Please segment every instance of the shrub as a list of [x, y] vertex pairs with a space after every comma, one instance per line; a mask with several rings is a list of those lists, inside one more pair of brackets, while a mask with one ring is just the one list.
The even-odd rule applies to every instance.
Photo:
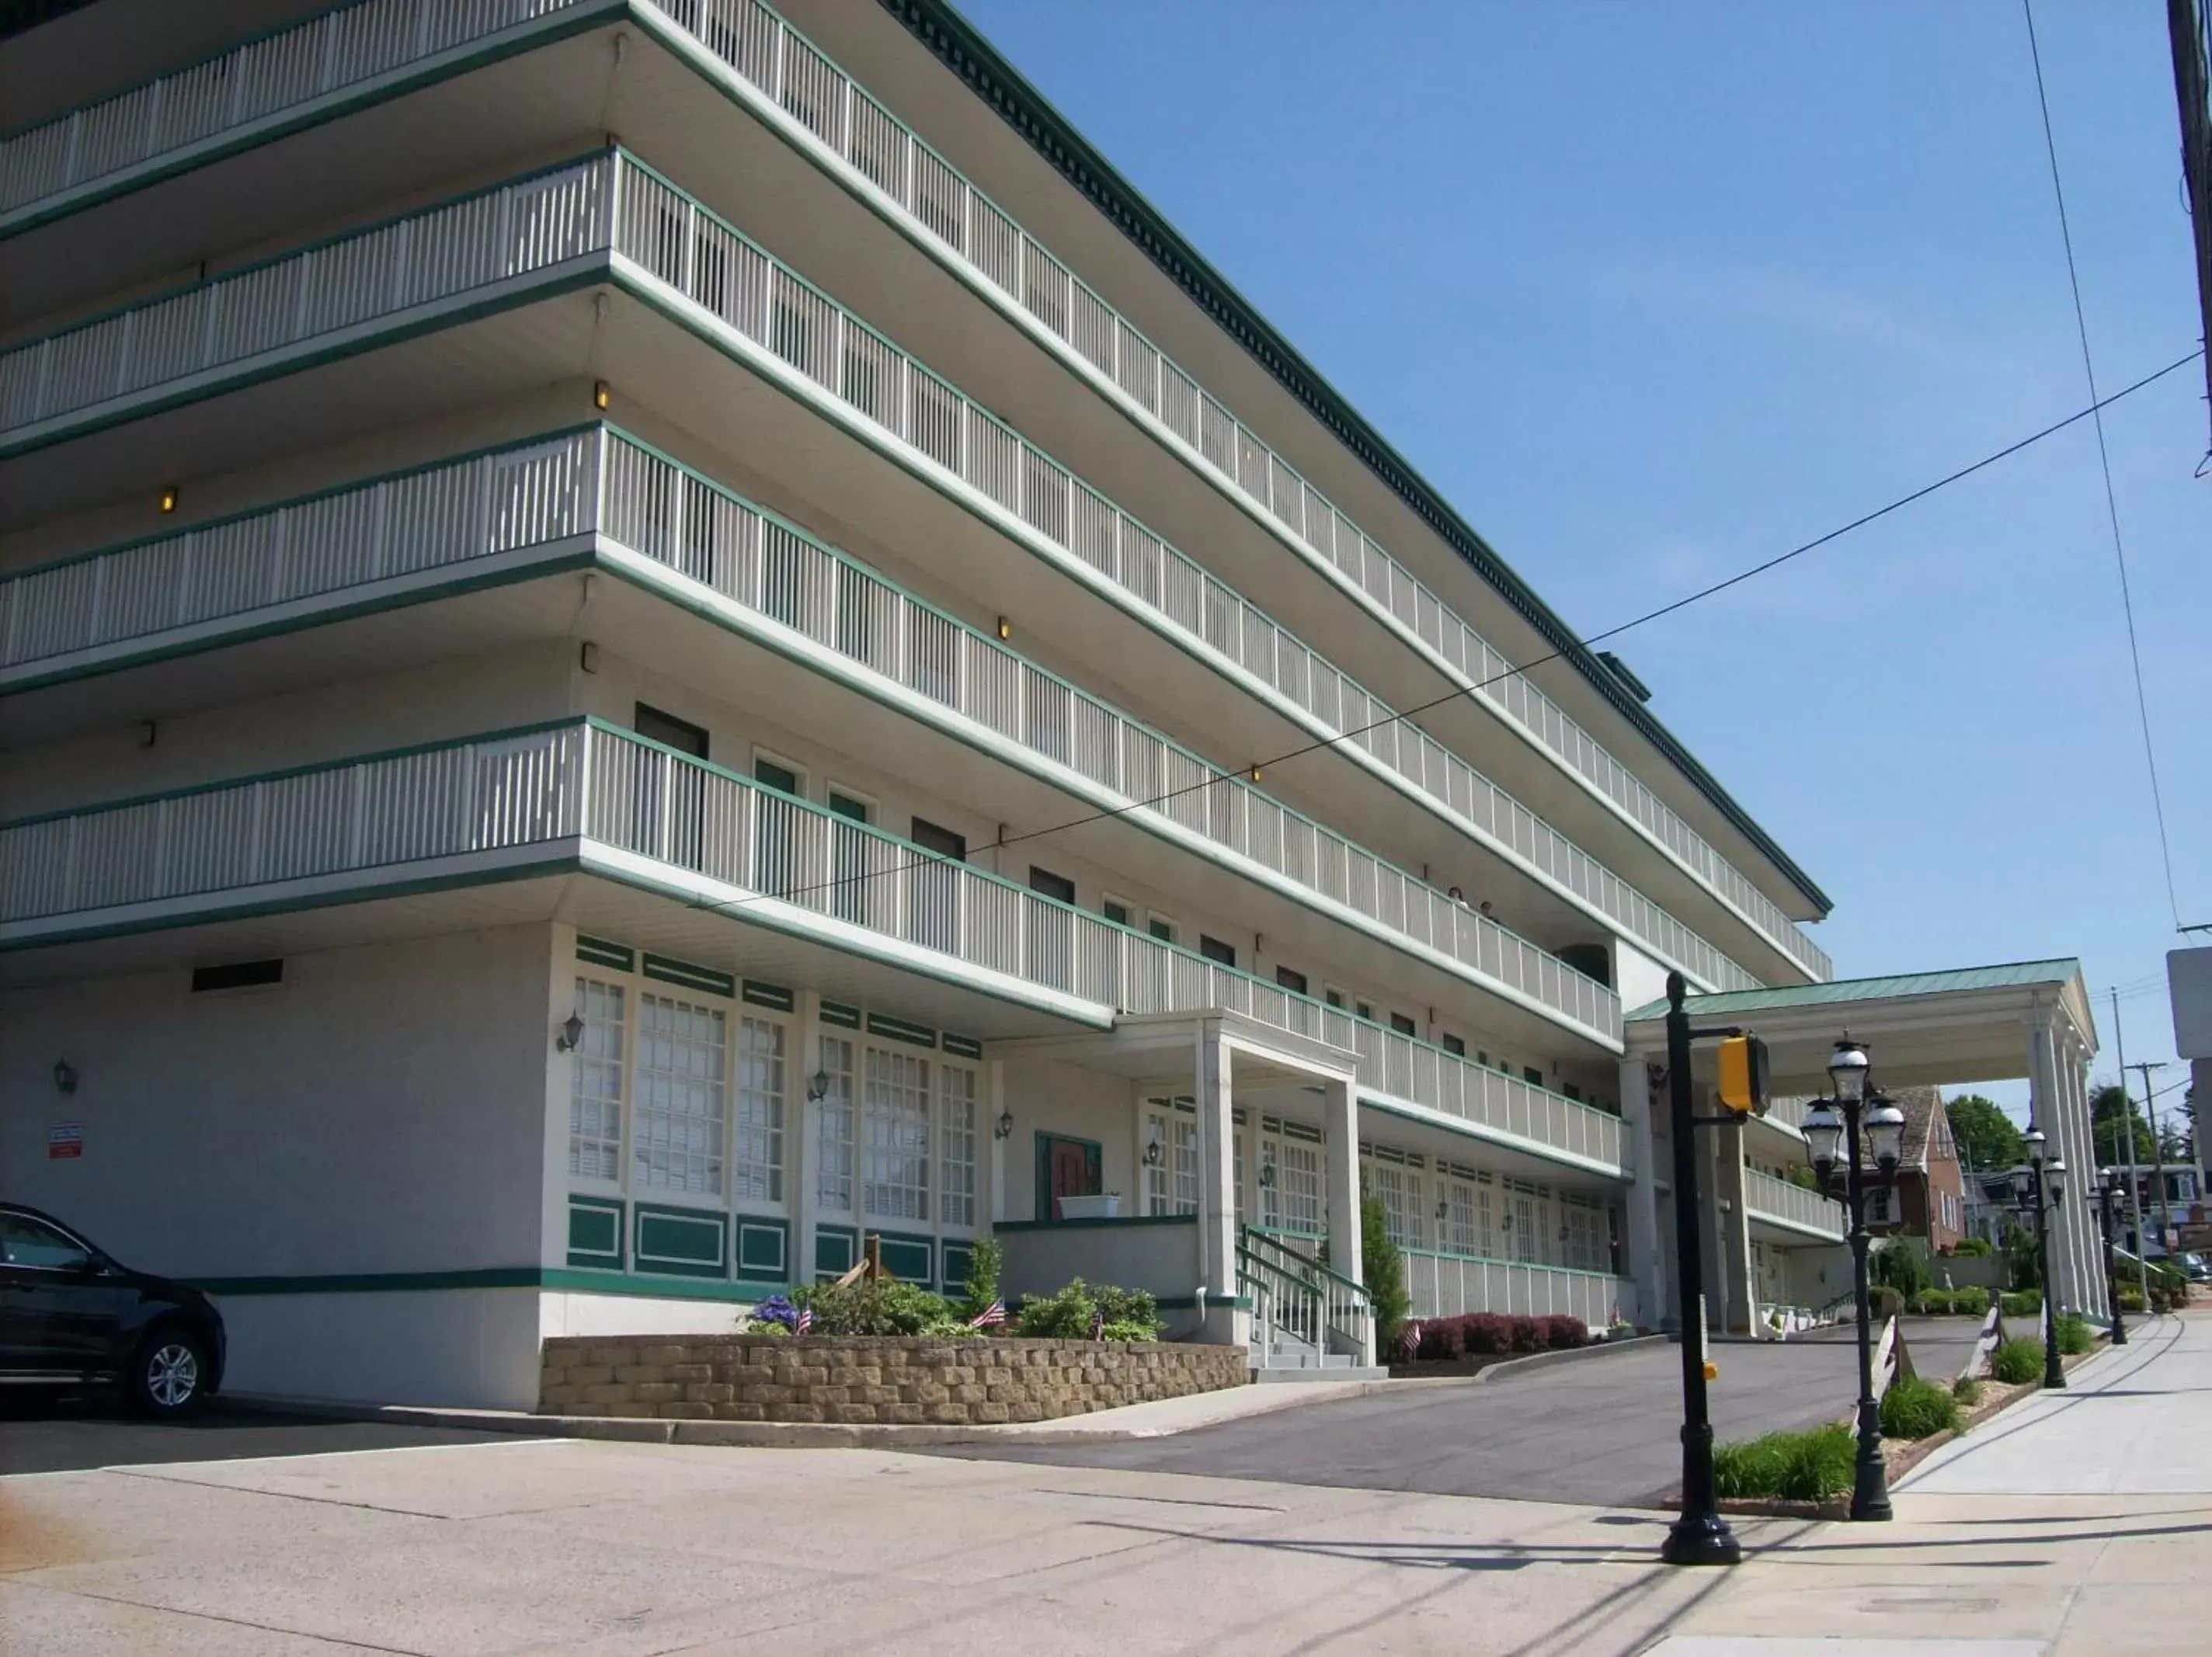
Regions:
[[1882, 1285], [1872, 1289], [1869, 1295], [1869, 1303], [1872, 1318], [1879, 1323], [1898, 1314], [1904, 1308], [1904, 1296], [1894, 1286]]
[[1018, 1333], [1030, 1338], [1068, 1339], [1155, 1340], [1160, 1326], [1155, 1298], [1147, 1291], [1127, 1290], [1107, 1284], [1090, 1286], [1079, 1277], [1052, 1296], [1032, 1298], [1023, 1304], [1017, 1323]]
[[1912, 1311], [1920, 1315], [1981, 1315], [1987, 1308], [1987, 1292], [1979, 1289], [1934, 1289], [1923, 1291], [1913, 1298]]
[[1544, 1332], [1537, 1319], [1516, 1315], [1509, 1318], [1510, 1350], [1516, 1353], [1531, 1353], [1543, 1350], [1545, 1345]]
[[1363, 1201], [1361, 1210], [1362, 1279], [1370, 1296], [1377, 1350], [1389, 1350], [1395, 1347], [1401, 1327], [1412, 1311], [1403, 1255], [1389, 1236], [1387, 1214], [1380, 1200], [1370, 1195]]
[[2144, 1301], [2140, 1288], [2136, 1286], [2124, 1286], [2118, 1290], [2118, 1300], [2119, 1309], [2124, 1313], [2141, 1314], [2144, 1310]]
[[2063, 1355], [2075, 1356], [2089, 1351], [2094, 1344], [2093, 1331], [2087, 1320], [2078, 1314], [2064, 1314], [2058, 1319], [2057, 1330], [2059, 1349]]
[[1983, 1393], [1983, 1383], [1978, 1379], [1962, 1375], [1954, 1381], [1952, 1388], [1953, 1395], [1962, 1407], [1970, 1408], [1980, 1403]]
[[2001, 1297], [2001, 1310], [2006, 1318], [2035, 1317], [2041, 1310], [2040, 1291], [2034, 1288], [2004, 1293]]
[[1437, 1318], [1424, 1320], [1418, 1325], [1418, 1341], [1413, 1355], [1419, 1361], [1447, 1362], [1461, 1357], [1465, 1349], [1465, 1320], [1461, 1318]]
[[1850, 1489], [1855, 1472], [1856, 1444], [1850, 1431], [1833, 1423], [1806, 1431], [1771, 1433], [1746, 1442], [1717, 1444], [1714, 1449], [1717, 1493], [1724, 1497], [1751, 1497], [1819, 1501], [1839, 1495]]
[[2043, 1372], [2045, 1357], [2041, 1343], [2024, 1337], [2003, 1341], [1993, 1352], [1990, 1362], [1991, 1377], [1998, 1381], [2008, 1385], [2019, 1385], [2037, 1381]]
[[921, 1334], [953, 1316], [952, 1308], [944, 1298], [918, 1286], [892, 1279], [862, 1278], [848, 1284], [829, 1284], [803, 1286], [790, 1297], [793, 1304], [812, 1310], [815, 1320], [811, 1332], [827, 1335], [869, 1336], [909, 1336]]
[[1897, 1291], [1901, 1300], [1907, 1301], [1932, 1286], [1932, 1276], [1924, 1248], [1917, 1240], [1899, 1236], [1886, 1242], [1875, 1252], [1869, 1264], [1871, 1281]]
[[979, 1238], [972, 1244], [960, 1310], [964, 1319], [972, 1319], [984, 1312], [997, 1299], [1003, 1262], [1003, 1246], [994, 1238]]
[[1514, 1320], [1498, 1313], [1472, 1314], [1459, 1320], [1463, 1350], [1470, 1355], [1485, 1356], [1501, 1354], [1514, 1350]]
[[1951, 1251], [1954, 1255], [1960, 1257], [1990, 1257], [1995, 1253], [1994, 1247], [1987, 1239], [1980, 1237], [1968, 1237], [1960, 1240]]
[[1588, 1344], [1590, 1339], [1587, 1326], [1579, 1319], [1566, 1314], [1550, 1314], [1536, 1320], [1545, 1347], [1549, 1350], [1570, 1350]]
[[1950, 1390], [1933, 1381], [1917, 1377], [1900, 1377], [1892, 1384], [1881, 1402], [1881, 1427], [1884, 1436], [1903, 1439], [1922, 1439], [1944, 1430], [1954, 1430], [1960, 1426], [1960, 1404]]

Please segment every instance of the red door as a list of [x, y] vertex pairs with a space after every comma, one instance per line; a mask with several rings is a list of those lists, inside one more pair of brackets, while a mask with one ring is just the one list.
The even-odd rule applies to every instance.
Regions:
[[1089, 1141], [1040, 1134], [1040, 1174], [1045, 1199], [1044, 1211], [1054, 1219], [1060, 1218], [1060, 1199], [1064, 1197], [1097, 1195], [1103, 1190], [1101, 1146]]

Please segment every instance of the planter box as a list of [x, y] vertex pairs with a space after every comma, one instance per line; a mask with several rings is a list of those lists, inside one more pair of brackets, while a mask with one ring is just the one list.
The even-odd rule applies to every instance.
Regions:
[[1120, 1217], [1121, 1199], [1120, 1193], [1107, 1193], [1103, 1195], [1064, 1196], [1057, 1199], [1059, 1217], [1068, 1220], [1115, 1218]]

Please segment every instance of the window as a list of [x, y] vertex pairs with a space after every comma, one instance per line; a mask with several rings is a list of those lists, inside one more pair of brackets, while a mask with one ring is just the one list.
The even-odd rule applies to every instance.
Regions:
[[1418, 1028], [1415, 1022], [1411, 1017], [1393, 1011], [1389, 1016], [1389, 1025], [1393, 1031], [1402, 1035], [1413, 1036], [1417, 1035]]
[[1153, 913], [1147, 917], [1146, 929], [1152, 938], [1171, 944], [1175, 943], [1176, 937], [1176, 925], [1169, 918]]
[[1387, 1234], [1393, 1242], [1402, 1247], [1421, 1246], [1420, 1178], [1401, 1166], [1384, 1162], [1372, 1162], [1368, 1169], [1370, 1188], [1384, 1209]]
[[635, 707], [634, 728], [639, 736], [702, 761], [708, 757], [708, 733], [705, 729], [639, 701]]
[[1893, 1192], [1888, 1189], [1877, 1189], [1868, 1193], [1866, 1214], [1869, 1223], [1886, 1225], [1893, 1223]]
[[1595, 1272], [1605, 1268], [1607, 1232], [1604, 1211], [1575, 1202], [1564, 1206], [1564, 1265], [1571, 1269]]
[[1370, 1004], [1362, 1001], [1355, 1004], [1354, 1011], [1357, 1017], [1362, 1020], [1372, 1022], [1373, 1011]]
[[733, 1168], [733, 1194], [742, 1199], [779, 1203], [783, 1197], [782, 1182], [787, 1032], [782, 1025], [771, 1020], [747, 1017], [741, 1020]]
[[872, 821], [872, 806], [865, 800], [832, 787], [827, 794], [828, 809], [833, 813], [857, 823], [866, 824]]
[[915, 845], [923, 850], [949, 859], [964, 862], [968, 854], [965, 836], [917, 816], [911, 819], [910, 838]]
[[1344, 1009], [1346, 1004], [1342, 992], [1334, 988], [1327, 988], [1324, 993], [1324, 999], [1328, 1006], [1340, 1010]]
[[966, 1066], [941, 1062], [938, 1066], [939, 1078], [940, 1139], [939, 1220], [945, 1225], [971, 1226], [976, 1223], [976, 1147], [977, 1071]]
[[871, 1047], [866, 1048], [862, 1160], [864, 1212], [876, 1217], [927, 1220], [930, 1097], [929, 1062], [920, 1056]]
[[1237, 963], [1237, 952], [1232, 945], [1201, 933], [1199, 947], [1200, 953], [1207, 959], [1233, 968]]
[[1467, 1051], [1464, 1041], [1455, 1035], [1444, 1034], [1440, 1036], [1440, 1043], [1446, 1053], [1463, 1058]]
[[1038, 865], [1030, 865], [1028, 882], [1030, 890], [1072, 906], [1075, 901], [1076, 889], [1074, 881]]
[[905, 861], [902, 858], [886, 859], [871, 856], [882, 844], [861, 830], [872, 820], [872, 808], [866, 800], [833, 787], [827, 793], [828, 806], [836, 821], [830, 825], [832, 911], [841, 919], [864, 925], [872, 923], [871, 901], [879, 889], [879, 877], [886, 864]]
[[769, 757], [756, 757], [753, 770], [754, 780], [759, 784], [795, 797], [804, 797], [803, 775], [794, 768]]
[[1449, 1253], [1477, 1257], [1489, 1253], [1490, 1191], [1468, 1178], [1455, 1176], [1445, 1181], [1446, 1217], [1440, 1243]]
[[[1188, 1098], [1154, 1098], [1146, 1100], [1146, 1148], [1143, 1167], [1146, 1213], [1152, 1215], [1194, 1214], [1198, 1211], [1199, 1182], [1198, 1132], [1194, 1102]], [[1158, 1146], [1158, 1161], [1152, 1161], [1153, 1145]]]
[[22, 1268], [56, 1271], [79, 1270], [90, 1265], [93, 1258], [84, 1247], [52, 1227], [21, 1216], [0, 1216], [0, 1264]]
[[1133, 925], [1133, 910], [1127, 902], [1109, 896], [1101, 900], [1101, 913], [1107, 921], [1116, 926], [1127, 926]]
[[1522, 1078], [1530, 1085], [1542, 1087], [1544, 1080], [1544, 1073], [1540, 1068], [1534, 1067], [1524, 1067], [1522, 1071]]
[[1285, 966], [1278, 966], [1275, 974], [1275, 980], [1278, 986], [1301, 995], [1308, 992], [1308, 980], [1305, 974]]
[[1571, 1083], [1564, 1083], [1561, 1087], [1565, 1097], [1572, 1101], [1580, 1102], [1583, 1097], [1582, 1090], [1578, 1085]]
[[1296, 1138], [1285, 1138], [1281, 1143], [1278, 1181], [1281, 1208], [1279, 1223], [1283, 1229], [1310, 1235], [1322, 1235], [1323, 1226], [1322, 1173], [1318, 1146]]
[[829, 1084], [817, 1105], [816, 1161], [817, 1199], [823, 1208], [847, 1213], [852, 1210], [854, 1138], [853, 1083], [854, 1042], [825, 1034], [819, 1038], [818, 1065]]
[[571, 1175], [611, 1181], [621, 1178], [623, 1101], [624, 1095], [626, 991], [622, 987], [579, 977], [575, 983], [575, 1014], [583, 1021], [583, 1032], [573, 1055], [571, 1115], [568, 1165]]
[[633, 1142], [633, 1175], [635, 1187], [714, 1195], [722, 1193], [726, 1089], [726, 1016], [720, 1011], [645, 992], [638, 997]]

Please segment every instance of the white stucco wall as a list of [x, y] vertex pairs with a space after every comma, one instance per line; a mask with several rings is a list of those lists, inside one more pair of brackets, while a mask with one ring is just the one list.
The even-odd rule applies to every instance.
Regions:
[[[1005, 1153], [1005, 1218], [1012, 1222], [1036, 1219], [1036, 1135], [1040, 1132], [1099, 1142], [1103, 1191], [1121, 1193], [1123, 1214], [1139, 1212], [1142, 1189], [1136, 1161], [1131, 1084], [1122, 1078], [1058, 1063], [1024, 1060], [1007, 1062], [1005, 1068], [1006, 1108], [1014, 1120]], [[1172, 1090], [1188, 1095], [1194, 1088], [1194, 1059], [1192, 1076], [1174, 1083]]]
[[[133, 1267], [193, 1280], [301, 1278], [301, 1294], [223, 1292], [220, 1299], [231, 1338], [230, 1388], [240, 1392], [513, 1403], [522, 1383], [534, 1397], [536, 1291], [413, 1284], [421, 1276], [534, 1267], [541, 1258], [550, 927], [529, 926], [293, 956], [277, 987], [193, 994], [184, 970], [19, 989], [0, 995], [0, 1195], [55, 1212]], [[65, 1122], [82, 1128], [82, 1158], [48, 1160], [48, 1129]], [[335, 1292], [316, 1278], [397, 1277], [404, 1289]], [[81, 1078], [73, 1096], [58, 1092], [52, 1067], [65, 1057]]]

